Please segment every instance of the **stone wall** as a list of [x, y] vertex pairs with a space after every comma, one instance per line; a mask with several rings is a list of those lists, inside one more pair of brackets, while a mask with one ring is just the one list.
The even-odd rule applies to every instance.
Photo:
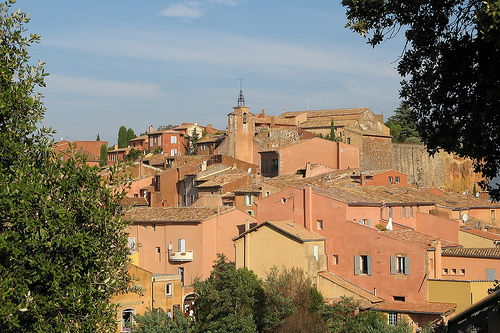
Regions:
[[434, 157], [430, 157], [424, 145], [419, 143], [392, 143], [392, 169], [408, 174], [408, 183], [410, 186], [416, 184], [420, 186], [433, 186], [445, 190], [444, 171], [444, 160], [436, 155]]

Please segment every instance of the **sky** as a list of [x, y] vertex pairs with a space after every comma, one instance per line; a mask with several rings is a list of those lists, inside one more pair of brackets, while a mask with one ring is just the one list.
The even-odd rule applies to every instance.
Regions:
[[56, 130], [55, 140], [95, 140], [98, 135], [110, 145], [116, 144], [119, 126], [131, 128], [138, 134], [146, 132], [150, 126], [198, 122], [202, 125], [212, 124], [215, 128], [226, 129], [227, 115], [237, 103], [241, 83], [246, 105], [253, 114], [265, 109], [267, 114], [279, 116], [284, 110], [293, 111], [335, 108], [366, 107], [387, 119], [399, 105], [400, 78], [395, 68], [404, 44], [402, 36], [373, 48], [366, 43], [366, 39], [345, 28], [347, 21], [341, 1], [227, 0], [169, 1], [95, 0], [75, 1], [19, 0], [12, 8], [29, 13], [31, 20], [26, 26], [28, 32], [41, 35], [41, 43], [33, 45], [29, 50], [33, 63], [43, 61], [47, 72], [46, 87], [42, 89], [46, 111], [43, 124]]

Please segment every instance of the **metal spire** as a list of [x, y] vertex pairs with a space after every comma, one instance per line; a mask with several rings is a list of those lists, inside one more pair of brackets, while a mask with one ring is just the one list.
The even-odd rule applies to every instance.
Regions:
[[242, 90], [242, 83], [243, 79], [241, 78], [237, 79], [240, 81], [240, 92], [238, 100], [238, 106], [243, 106], [245, 105], [244, 98]]

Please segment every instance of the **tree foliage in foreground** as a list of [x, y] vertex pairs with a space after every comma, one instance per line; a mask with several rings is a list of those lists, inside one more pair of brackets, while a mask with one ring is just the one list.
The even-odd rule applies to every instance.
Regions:
[[174, 318], [172, 320], [162, 308], [152, 310], [148, 309], [143, 315], [135, 315], [134, 320], [136, 324], [132, 329], [132, 333], [189, 333], [193, 332], [191, 319], [183, 314], [182, 310], [178, 309], [174, 314]]
[[103, 187], [97, 169], [87, 166], [82, 156], [63, 162], [53, 154], [48, 134], [52, 131], [44, 129], [36, 130], [44, 114], [41, 94], [35, 94], [35, 88], [44, 86], [43, 64], [30, 65], [27, 50], [30, 45], [39, 42], [39, 36], [34, 34], [27, 36], [24, 26], [29, 20], [27, 14], [9, 11], [14, 1], [0, 3], [0, 261], [0, 332], [116, 332], [115, 306], [110, 303], [110, 296], [122, 290], [129, 282], [126, 264], [128, 252], [125, 225], [117, 215], [120, 196]]
[[[472, 158], [475, 162], [476, 170], [482, 172], [485, 177], [494, 178], [500, 172], [500, 114], [498, 108], [500, 98], [500, 0], [449, 0], [445, 1], [429, 0], [414, 1], [378, 0], [343, 0], [342, 4], [347, 8], [348, 28], [364, 36], [369, 35], [368, 43], [374, 46], [396, 35], [399, 31], [403, 31], [407, 42], [397, 67], [399, 74], [404, 78], [400, 95], [408, 104], [418, 122], [418, 130], [430, 153], [434, 153], [440, 149]], [[500, 198], [500, 190], [497, 186], [492, 193], [496, 198]]]
[[363, 332], [384, 333], [408, 333], [412, 331], [408, 324], [402, 322], [397, 326], [388, 325], [387, 318], [379, 313], [369, 312], [353, 315], [359, 304], [348, 298], [343, 298], [341, 302], [333, 306], [324, 305], [322, 296], [316, 289], [311, 287], [311, 282], [300, 269], [271, 269], [264, 281], [260, 280], [255, 274], [244, 268], [237, 268], [221, 254], [216, 261], [210, 277], [204, 281], [198, 281], [194, 284], [197, 295], [194, 312], [196, 320], [195, 327], [195, 332], [306, 332], [359, 333]]

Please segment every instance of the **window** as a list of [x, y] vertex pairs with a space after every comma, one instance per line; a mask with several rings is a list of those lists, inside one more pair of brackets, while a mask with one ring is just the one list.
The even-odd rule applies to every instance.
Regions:
[[272, 159], [271, 162], [271, 172], [276, 171], [278, 171], [278, 159]]
[[346, 143], [349, 144], [351, 143], [350, 137], [347, 137]]
[[323, 230], [323, 220], [317, 220], [317, 229], [319, 230]]
[[244, 198], [244, 202], [245, 206], [252, 206], [254, 203], [254, 198], [253, 194], [245, 194]]
[[246, 213], [252, 216], [255, 216], [255, 214], [253, 210], [247, 210]]
[[130, 251], [130, 255], [131, 254], [135, 253], [135, 238], [133, 237], [129, 237], [128, 240], [128, 246]]
[[243, 115], [242, 121], [243, 119], [243, 124], [247, 124], [248, 120], [248, 116], [245, 112]]
[[448, 274], [448, 269], [447, 268], [443, 268], [443, 274]]
[[457, 273], [456, 269], [451, 269], [451, 274], [457, 275], [455, 274]]
[[270, 195], [270, 191], [265, 191], [265, 195], [266, 197]]
[[397, 325], [398, 319], [398, 313], [393, 312], [389, 312], [388, 315], [388, 324], [393, 326]]
[[338, 255], [333, 255], [334, 263], [336, 265], [340, 264], [339, 263], [339, 260]]
[[388, 178], [388, 183], [391, 184], [393, 183], [393, 178], [394, 177], [390, 176]]
[[317, 262], [319, 259], [319, 247], [318, 245], [314, 245], [313, 249], [314, 255], [314, 256]]
[[178, 239], [178, 252], [185, 253], [186, 251], [186, 240], [184, 239]]
[[460, 269], [460, 273], [461, 275], [465, 275], [465, 269]]
[[390, 260], [390, 272], [392, 275], [399, 274], [409, 275], [410, 273], [410, 258], [408, 257], [401, 256], [397, 256], [395, 257], [391, 257]]
[[207, 150], [206, 149], [206, 146], [203, 144], [200, 145], [200, 150], [203, 151]]
[[171, 149], [170, 156], [176, 156], [177, 154], [177, 149]]
[[130, 332], [132, 328], [133, 324], [133, 317], [135, 313], [135, 310], [132, 308], [128, 308], [130, 309], [124, 309], [121, 314], [122, 316], [122, 332]]
[[395, 177], [395, 182], [396, 184], [400, 183], [400, 177], [398, 176]]
[[173, 284], [171, 283], [166, 283], [165, 288], [165, 293], [166, 297], [170, 297], [173, 296]]
[[177, 137], [175, 136], [171, 136], [171, 144], [176, 144], [177, 142]]
[[149, 142], [150, 146], [149, 144], [150, 148], [153, 147], [153, 137], [151, 137]]
[[183, 267], [179, 267], [178, 269], [178, 273], [181, 277], [181, 286], [184, 286], [184, 269]]
[[354, 256], [354, 261], [355, 261], [354, 265], [355, 271], [355, 275], [372, 275], [372, 260], [371, 256], [365, 255]]
[[495, 210], [491, 210], [491, 219], [494, 220], [495, 220]]
[[153, 231], [156, 231], [156, 225], [154, 224], [152, 225]]
[[403, 296], [393, 296], [393, 299], [394, 301], [405, 302], [405, 297]]
[[160, 247], [156, 247], [156, 257], [157, 261], [161, 261], [161, 249]]

